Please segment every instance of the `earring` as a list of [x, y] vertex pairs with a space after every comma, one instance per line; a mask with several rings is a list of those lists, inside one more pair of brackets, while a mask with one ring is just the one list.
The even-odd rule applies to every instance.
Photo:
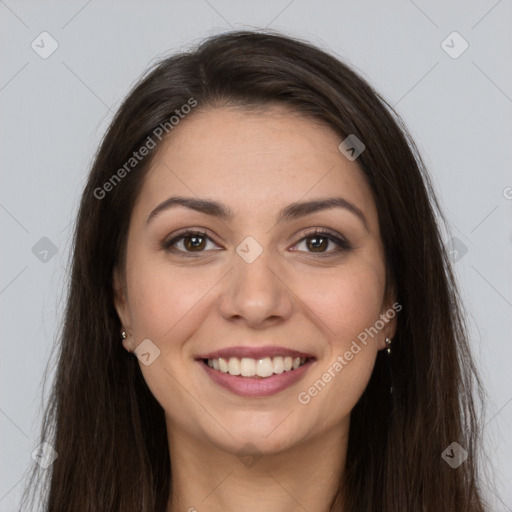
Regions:
[[132, 353], [133, 351], [133, 339], [129, 340], [131, 341], [125, 341], [128, 339], [128, 335], [127, 335], [126, 331], [122, 331], [121, 334], [122, 339], [122, 343], [124, 347], [128, 352]]
[[392, 341], [390, 338], [386, 338], [385, 341], [387, 348], [386, 350], [388, 355], [387, 357], [388, 363], [388, 372], [390, 384], [390, 388], [389, 391], [391, 395], [393, 392], [392, 380], [391, 363], [391, 359], [390, 361], [391, 355], [391, 345]]

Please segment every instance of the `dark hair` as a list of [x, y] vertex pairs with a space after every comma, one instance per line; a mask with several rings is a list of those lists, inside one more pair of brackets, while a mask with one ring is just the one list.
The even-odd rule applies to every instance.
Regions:
[[[465, 325], [454, 278], [435, 216], [442, 217], [418, 150], [392, 107], [348, 66], [313, 45], [269, 31], [238, 31], [210, 37], [192, 51], [162, 59], [139, 81], [118, 110], [97, 153], [82, 196], [74, 233], [71, 273], [56, 374], [43, 421], [41, 441], [49, 442], [59, 455], [47, 473], [44, 502], [47, 511], [153, 511], [164, 512], [169, 499], [171, 471], [163, 409], [147, 387], [137, 361], [120, 343], [121, 324], [114, 306], [112, 277], [115, 266], [123, 266], [130, 213], [158, 147], [116, 181], [111, 179], [148, 140], [159, 126], [169, 127], [169, 117], [192, 99], [197, 102], [192, 113], [222, 105], [260, 107], [279, 104], [297, 113], [327, 124], [343, 139], [354, 133], [367, 147], [357, 160], [372, 190], [378, 212], [389, 280], [403, 309], [399, 315], [391, 362], [393, 393], [390, 401], [386, 351], [379, 351], [370, 382], [351, 414], [346, 468], [330, 510], [353, 512], [439, 511], [480, 512], [485, 508], [479, 484], [477, 457], [480, 447], [476, 400], [483, 392], [469, 349]], [[441, 453], [454, 441], [467, 451], [468, 459], [455, 470], [442, 459]], [[99, 193], [109, 181], [109, 194]], [[32, 480], [39, 474], [35, 465]]]

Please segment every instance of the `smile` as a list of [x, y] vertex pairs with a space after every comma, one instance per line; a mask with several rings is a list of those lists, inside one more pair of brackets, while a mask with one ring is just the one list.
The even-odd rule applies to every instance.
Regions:
[[302, 366], [307, 362], [308, 358], [302, 357], [279, 356], [275, 357], [267, 357], [256, 359], [246, 357], [242, 358], [235, 357], [225, 358], [223, 357], [203, 360], [210, 368], [234, 376], [267, 378], [276, 375], [296, 370]]
[[267, 346], [265, 347], [233, 347], [215, 351], [208, 354], [203, 354], [196, 359], [211, 381], [218, 386], [236, 395], [247, 397], [264, 397], [276, 394], [285, 390], [301, 380], [308, 371], [317, 361], [315, 357], [309, 354], [276, 346]]

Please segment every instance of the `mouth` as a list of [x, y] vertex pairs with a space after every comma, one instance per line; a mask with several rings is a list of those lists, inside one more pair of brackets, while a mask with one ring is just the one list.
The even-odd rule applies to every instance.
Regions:
[[275, 394], [291, 386], [303, 377], [316, 360], [313, 355], [275, 346], [273, 347], [235, 347], [201, 355], [196, 359], [212, 382], [235, 394], [246, 397], [260, 397]]
[[285, 372], [292, 372], [304, 366], [312, 358], [306, 357], [300, 357], [282, 356], [270, 357], [266, 357], [257, 359], [245, 357], [243, 358], [233, 357], [225, 358], [221, 357], [217, 358], [208, 358], [202, 359], [202, 362], [214, 370], [234, 376], [239, 376], [243, 378], [256, 378], [263, 379], [268, 378], [274, 375], [279, 375]]

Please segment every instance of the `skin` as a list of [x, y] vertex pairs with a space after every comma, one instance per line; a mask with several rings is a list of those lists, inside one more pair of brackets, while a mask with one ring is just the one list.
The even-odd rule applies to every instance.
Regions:
[[[375, 203], [358, 163], [347, 160], [337, 148], [342, 139], [331, 128], [278, 107], [250, 111], [221, 107], [195, 112], [176, 127], [160, 149], [146, 177], [132, 213], [127, 242], [126, 270], [114, 272], [115, 306], [128, 337], [123, 346], [130, 351], [148, 338], [161, 352], [148, 367], [138, 361], [147, 384], [165, 411], [171, 461], [173, 496], [167, 511], [256, 511], [327, 510], [344, 468], [351, 411], [368, 384], [378, 350], [385, 349], [385, 337], [394, 337], [396, 316], [353, 357], [307, 405], [300, 403], [297, 394], [308, 390], [350, 347], [359, 334], [371, 326], [393, 306], [394, 295], [385, 291], [385, 262]], [[195, 357], [210, 351], [238, 345], [278, 345], [312, 354], [316, 359], [303, 378], [287, 389], [268, 397], [240, 397], [212, 382]], [[277, 212], [292, 202], [341, 196], [363, 212], [367, 226], [355, 214], [344, 208], [327, 209], [276, 225]], [[176, 195], [212, 199], [227, 205], [233, 212], [233, 219], [223, 220], [180, 206], [164, 211], [146, 225], [148, 214], [168, 197]], [[183, 239], [174, 244], [175, 252], [163, 250], [160, 244], [183, 228], [207, 230], [209, 238], [200, 253]], [[312, 228], [327, 228], [349, 240], [352, 249], [336, 252], [335, 242], [323, 242], [319, 253], [304, 234]], [[261, 255], [250, 264], [241, 258], [235, 249], [249, 235], [264, 249]], [[236, 454], [251, 442], [258, 458], [246, 466]]]

